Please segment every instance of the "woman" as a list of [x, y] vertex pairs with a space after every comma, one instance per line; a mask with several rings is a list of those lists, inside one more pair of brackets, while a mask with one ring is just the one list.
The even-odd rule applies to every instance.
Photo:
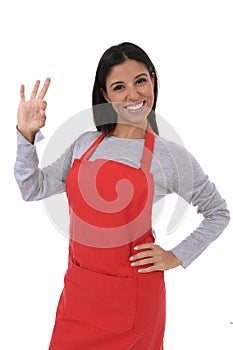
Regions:
[[[20, 89], [21, 100], [18, 113], [18, 151], [15, 166], [15, 175], [24, 200], [38, 200], [66, 190], [69, 205], [70, 217], [69, 259], [64, 281], [64, 287], [58, 305], [55, 324], [49, 349], [63, 350], [80, 349], [162, 350], [165, 324], [165, 296], [164, 271], [181, 265], [185, 268], [205, 250], [209, 244], [219, 236], [229, 222], [229, 213], [225, 202], [193, 156], [182, 147], [159, 136], [154, 112], [157, 98], [157, 76], [154, 66], [146, 53], [136, 45], [129, 43], [122, 43], [107, 50], [100, 60], [96, 74], [93, 91], [93, 114], [97, 131], [89, 131], [80, 136], [55, 163], [43, 169], [39, 169], [35, 146], [36, 142], [42, 138], [39, 129], [45, 125], [46, 102], [43, 100], [50, 83], [48, 78], [38, 95], [39, 81], [36, 82], [29, 101], [25, 102], [24, 85]], [[156, 244], [151, 222], [153, 202], [175, 191], [188, 202], [198, 207], [198, 211], [204, 216], [203, 221], [187, 238], [169, 252]], [[187, 164], [187, 158], [192, 170], [192, 175]]]

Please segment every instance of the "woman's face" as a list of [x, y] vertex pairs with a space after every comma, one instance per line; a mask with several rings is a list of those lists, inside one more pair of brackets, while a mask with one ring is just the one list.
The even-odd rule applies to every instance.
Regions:
[[145, 65], [135, 60], [127, 59], [126, 61], [113, 67], [106, 79], [106, 90], [103, 94], [107, 102], [111, 103], [118, 116], [118, 122], [127, 123], [136, 125], [145, 123], [147, 116], [152, 108], [154, 101], [154, 81], [153, 76], [151, 77]]

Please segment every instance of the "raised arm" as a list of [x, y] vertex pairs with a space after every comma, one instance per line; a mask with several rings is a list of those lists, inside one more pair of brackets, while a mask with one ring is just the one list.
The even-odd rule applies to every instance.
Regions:
[[17, 155], [14, 170], [15, 177], [21, 192], [22, 198], [27, 201], [39, 200], [58, 193], [65, 191], [65, 186], [66, 176], [70, 168], [72, 160], [74, 146], [75, 142], [70, 146], [60, 158], [50, 165], [42, 169], [38, 167], [39, 162], [36, 150], [36, 143], [42, 139], [43, 137], [39, 130], [45, 125], [46, 116], [45, 112], [47, 104], [43, 99], [48, 89], [51, 80], [47, 78], [40, 92], [38, 93], [40, 82], [36, 82], [32, 91], [31, 96], [29, 101], [25, 101], [25, 90], [23, 84], [20, 89], [20, 102], [18, 110], [17, 141]]

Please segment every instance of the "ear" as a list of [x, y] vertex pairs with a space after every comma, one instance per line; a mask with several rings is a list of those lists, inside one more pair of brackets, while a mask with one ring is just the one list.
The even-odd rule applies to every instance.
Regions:
[[107, 94], [102, 87], [100, 90], [100, 92], [107, 102], [110, 102], [110, 99], [109, 99]]

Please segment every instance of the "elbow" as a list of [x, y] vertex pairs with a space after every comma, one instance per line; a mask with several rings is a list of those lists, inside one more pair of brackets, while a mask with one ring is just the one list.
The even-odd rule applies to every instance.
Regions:
[[29, 193], [22, 193], [21, 191], [21, 196], [24, 201], [29, 202], [37, 200], [33, 194]]
[[[219, 231], [222, 232], [223, 232], [228, 225], [230, 221], [231, 217], [230, 219], [230, 213], [228, 209], [224, 210], [226, 211], [223, 211], [217, 215], [215, 217], [214, 221], [216, 222], [216, 224], [217, 227], [219, 227]], [[216, 218], [216, 220], [218, 221], [215, 221], [215, 220]]]
[[26, 188], [21, 187], [20, 190], [22, 199], [27, 202], [36, 201], [40, 200], [41, 199], [40, 192], [39, 190], [36, 190], [36, 188], [30, 188], [30, 191], [28, 187]]
[[225, 224], [226, 222], [225, 227], [229, 224], [230, 220], [231, 219], [229, 210], [227, 210], [227, 212], [225, 216]]
[[213, 209], [212, 207], [209, 211], [209, 212], [204, 213], [204, 217], [208, 220], [210, 220], [216, 227], [219, 231], [223, 231], [226, 228], [230, 221], [230, 211], [229, 211], [226, 203], [224, 199], [223, 202], [215, 208]]
[[230, 212], [227, 207], [227, 205], [225, 205], [225, 210], [221, 213], [223, 218], [224, 218], [223, 220], [225, 223], [225, 228], [229, 223], [231, 218], [230, 217]]
[[17, 181], [17, 182], [21, 195], [21, 196], [23, 200], [28, 202], [31, 201], [36, 201], [40, 199], [41, 199], [41, 194], [40, 196], [41, 190], [37, 183], [33, 183], [33, 181], [29, 181], [28, 178], [26, 182], [25, 180]]

